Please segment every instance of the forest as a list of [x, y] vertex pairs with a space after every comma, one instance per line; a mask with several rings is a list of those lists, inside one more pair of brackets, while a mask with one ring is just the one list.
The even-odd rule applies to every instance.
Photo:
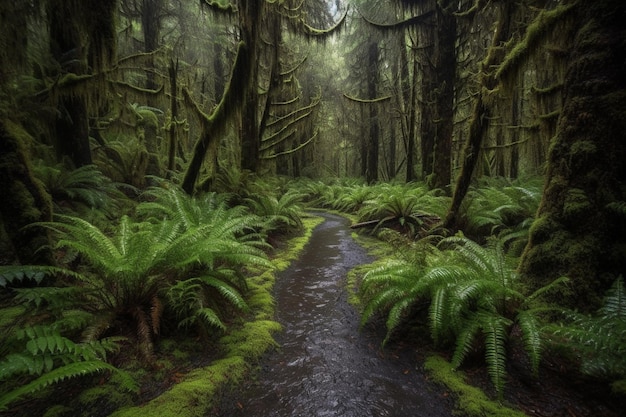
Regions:
[[[594, 391], [608, 416], [618, 415], [626, 397], [626, 83], [626, 4], [621, 0], [96, 0], [23, 0], [0, 4], [0, 415], [25, 416], [207, 416], [223, 395], [254, 373], [259, 359], [275, 346], [280, 324], [276, 322], [272, 290], [278, 273], [295, 258], [314, 228], [317, 209], [349, 217], [355, 238], [370, 248], [377, 260], [351, 271], [348, 289], [363, 326], [383, 327], [382, 347], [409, 342], [439, 358], [450, 375], [476, 365], [486, 373], [485, 402], [511, 405], [509, 385], [522, 367], [528, 380], [541, 378], [547, 368]], [[509, 415], [471, 407], [460, 405], [460, 415]], [[556, 415], [547, 405], [544, 415], [584, 416], [583, 410]]]

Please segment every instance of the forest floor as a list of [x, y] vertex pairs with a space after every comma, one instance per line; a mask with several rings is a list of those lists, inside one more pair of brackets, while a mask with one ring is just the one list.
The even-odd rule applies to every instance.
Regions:
[[[565, 361], [555, 356], [545, 357], [538, 378], [531, 375], [529, 371], [529, 365], [522, 354], [513, 356], [509, 362], [509, 373], [505, 389], [503, 403], [509, 407], [520, 410], [529, 416], [550, 417], [626, 417], [626, 399], [612, 396], [608, 385], [581, 376]], [[6, 413], [0, 412], [0, 416], [26, 417], [44, 416], [49, 409], [53, 398], [55, 403], [62, 398], [67, 399], [66, 406], [73, 408], [72, 399], [77, 397], [78, 391], [85, 386], [75, 381], [68, 384], [63, 384], [56, 387], [49, 399], [43, 398], [22, 403], [18, 408]], [[208, 362], [211, 358], [204, 358], [201, 363], [179, 363], [174, 365], [175, 372], [171, 372], [168, 377], [161, 380], [145, 379], [141, 389], [142, 394], [137, 403], [146, 402], [168, 389], [194, 367]], [[462, 371], [468, 383], [484, 391], [492, 399], [497, 398], [485, 367], [479, 359], [463, 367]], [[424, 378], [429, 379], [428, 372], [418, 365], [426, 359], [431, 346], [410, 343], [403, 345], [397, 349], [414, 351], [417, 372], [425, 372]], [[89, 407], [92, 411], [88, 414], [92, 417], [105, 417], [115, 410], [105, 406], [96, 408]], [[448, 401], [455, 396], [443, 385], [441, 391], [442, 400]], [[73, 416], [83, 415], [74, 408]], [[467, 415], [460, 410], [459, 416]]]
[[[581, 374], [571, 361], [552, 351], [544, 352], [538, 375], [533, 375], [528, 358], [522, 348], [514, 346], [507, 354], [507, 377], [501, 404], [513, 409], [517, 409], [529, 416], [552, 417], [626, 417], [626, 397], [611, 393], [611, 386], [606, 382], [592, 379]], [[460, 370], [468, 384], [481, 390], [492, 400], [497, 401], [497, 396], [481, 354], [476, 354], [474, 358], [469, 358]], [[423, 363], [432, 352], [432, 345], [419, 341], [409, 343], [409, 348], [414, 351], [416, 363]], [[450, 360], [450, 356], [440, 352], [439, 354]], [[462, 410], [460, 415], [465, 415]]]
[[[626, 416], [626, 398], [612, 395], [609, 384], [584, 377], [577, 370], [574, 363], [566, 356], [553, 349], [547, 349], [543, 357], [538, 377], [532, 375], [529, 362], [522, 348], [514, 345], [507, 354], [508, 376], [502, 400], [503, 405], [520, 410], [529, 416], [552, 417], [617, 417]], [[105, 396], [100, 397], [87, 404], [80, 397], [86, 386], [102, 384], [102, 380], [89, 377], [57, 385], [40, 396], [19, 403], [7, 413], [0, 412], [0, 416], [26, 417], [43, 416], [55, 405], [58, 413], [47, 414], [51, 416], [77, 416], [106, 417], [116, 410], [113, 400]], [[165, 349], [160, 352], [161, 363], [168, 365], [156, 372], [146, 372], [141, 380], [140, 396], [133, 398], [134, 404], [143, 404], [158, 396], [180, 381], [193, 369], [205, 366], [218, 357], [215, 349], [206, 350], [206, 346], [192, 355], [181, 357]], [[450, 388], [434, 382], [435, 378], [423, 365], [430, 355], [437, 352], [429, 341], [427, 334], [423, 330], [414, 332], [408, 341], [390, 341], [385, 349], [385, 356], [408, 355], [415, 365], [411, 372], [421, 373], [424, 379], [433, 383], [431, 388], [439, 392], [443, 402], [457, 401], [456, 392]], [[497, 401], [497, 397], [480, 353], [465, 363], [461, 370], [467, 383], [485, 392], [490, 399]], [[190, 341], [185, 350], [193, 351], [198, 345], [197, 341]], [[384, 322], [376, 325], [381, 333], [380, 340], [384, 337]], [[224, 393], [226, 401], [232, 400], [230, 393]], [[457, 415], [468, 416], [460, 408]], [[444, 414], [430, 417], [449, 417], [449, 413]], [[447, 359], [446, 353], [438, 352]], [[125, 358], [119, 358], [122, 364]], [[213, 415], [207, 412], [206, 417]]]

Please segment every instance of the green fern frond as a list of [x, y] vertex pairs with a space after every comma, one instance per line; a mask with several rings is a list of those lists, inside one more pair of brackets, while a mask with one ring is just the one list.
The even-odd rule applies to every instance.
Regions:
[[386, 323], [387, 333], [385, 339], [382, 341], [384, 346], [388, 340], [393, 332], [402, 322], [406, 311], [415, 304], [417, 300], [410, 297], [406, 297], [401, 300], [395, 303], [388, 313]]
[[476, 319], [465, 322], [460, 333], [456, 336], [455, 349], [451, 360], [451, 364], [454, 368], [458, 369], [468, 355], [473, 350], [475, 339], [481, 328], [481, 324], [479, 320]]
[[196, 317], [198, 318], [209, 327], [214, 327], [219, 329], [223, 331], [226, 330], [226, 327], [217, 314], [213, 309], [209, 308], [202, 308], [196, 312]]
[[506, 370], [506, 347], [507, 329], [511, 322], [501, 317], [490, 315], [485, 315], [481, 317], [481, 325], [485, 339], [485, 357], [489, 374], [497, 392], [501, 395], [504, 389]]
[[619, 276], [615, 281], [612, 286], [607, 292], [604, 299], [603, 305], [599, 312], [602, 315], [611, 318], [626, 320], [626, 289], [624, 285], [624, 280], [622, 276]]
[[436, 346], [438, 346], [441, 341], [443, 336], [450, 327], [455, 328], [455, 324], [451, 321], [457, 318], [449, 315], [450, 307], [449, 292], [447, 286], [441, 286], [436, 288], [432, 296], [429, 308], [429, 320], [431, 332], [431, 336]]
[[27, 305], [32, 308], [36, 309], [44, 305], [49, 309], [53, 311], [57, 311], [69, 308], [77, 302], [81, 297], [85, 291], [79, 287], [72, 286], [70, 287], [43, 287], [23, 288], [15, 289], [15, 301], [21, 304]]
[[249, 308], [245, 300], [237, 289], [233, 287], [227, 283], [221, 280], [211, 276], [204, 276], [197, 279], [204, 285], [212, 288], [217, 290], [222, 297], [232, 306], [242, 311], [247, 311]]
[[524, 307], [528, 307], [533, 302], [538, 299], [543, 295], [551, 291], [555, 290], [560, 286], [566, 284], [570, 281], [568, 277], [561, 277], [556, 279], [550, 283], [538, 289], [526, 298], [523, 304]]
[[70, 271], [57, 267], [38, 265], [0, 265], [0, 287], [6, 288], [9, 285], [22, 284], [40, 284], [46, 276], [66, 275], [77, 275]]
[[396, 288], [390, 288], [378, 293], [368, 301], [361, 315], [361, 320], [360, 327], [362, 328], [376, 313], [388, 311], [395, 303], [405, 298], [406, 292], [400, 290]]
[[7, 392], [0, 395], [0, 410], [7, 410], [9, 404], [24, 396], [30, 395], [50, 385], [64, 381], [71, 378], [106, 371], [113, 371], [124, 377], [119, 380], [123, 388], [134, 393], [138, 391], [138, 387], [136, 383], [129, 375], [110, 365], [104, 362], [96, 360], [71, 363], [60, 367], [42, 375], [29, 383]]
[[617, 201], [607, 204], [607, 209], [623, 218], [626, 218], [626, 201]]
[[543, 344], [543, 339], [539, 322], [538, 323], [537, 315], [530, 311], [522, 311], [517, 315], [516, 320], [521, 329], [524, 348], [530, 359], [533, 373], [537, 376]]

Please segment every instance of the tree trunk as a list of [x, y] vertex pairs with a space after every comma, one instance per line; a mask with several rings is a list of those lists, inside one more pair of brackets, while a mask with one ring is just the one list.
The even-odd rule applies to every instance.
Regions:
[[448, 10], [448, 1], [437, 7], [437, 23], [436, 73], [437, 82], [436, 107], [436, 130], [435, 145], [433, 152], [432, 180], [429, 185], [433, 188], [444, 188], [450, 185], [451, 181], [452, 140], [454, 121], [454, 87], [456, 79], [456, 54], [455, 45], [457, 36], [456, 23], [456, 16]]
[[[48, 4], [48, 18], [50, 30], [50, 52], [62, 69], [62, 74], [67, 73], [82, 75], [87, 72], [87, 53], [83, 38], [83, 32], [80, 26], [82, 22], [76, 20], [87, 14], [80, 7], [88, 7], [79, 3], [54, 0]], [[89, 141], [89, 129], [86, 98], [80, 93], [60, 97], [58, 104], [57, 119], [55, 123], [55, 147], [59, 160], [67, 157], [75, 168], [91, 164], [92, 160]]]
[[579, 2], [576, 21], [581, 23], [573, 44], [564, 90], [564, 103], [556, 134], [549, 153], [547, 180], [536, 220], [531, 228], [530, 239], [521, 260], [520, 271], [535, 289], [560, 276], [567, 276], [572, 280], [565, 294], [560, 294], [554, 299], [581, 310], [592, 310], [598, 307], [602, 295], [618, 275], [626, 272], [626, 190], [623, 185], [626, 181], [626, 86], [626, 55], [623, 48], [626, 43], [626, 4], [621, 0], [609, 0], [598, 2]]
[[[156, 67], [154, 53], [159, 47], [159, 43], [161, 20], [161, 0], [143, 0], [142, 7], [142, 26], [144, 41], [144, 51], [148, 54], [148, 67], [146, 73], [146, 88], [149, 90], [157, 90], [158, 86], [156, 79]], [[144, 143], [149, 156], [146, 175], [161, 176], [161, 166], [159, 157], [158, 140], [158, 125], [153, 123], [146, 123], [144, 130]], [[152, 95], [148, 95], [147, 101], [147, 105], [151, 107], [157, 107], [157, 101]]]
[[178, 146], [177, 135], [178, 102], [178, 87], [177, 78], [179, 66], [178, 59], [175, 63], [172, 59], [168, 68], [170, 87], [170, 109], [171, 117], [169, 129], [168, 163], [167, 168], [168, 172], [168, 176], [174, 171], [175, 167], [176, 150]]
[[19, 126], [3, 119], [0, 123], [0, 195], [4, 196], [0, 207], [0, 219], [10, 242], [12, 254], [4, 253], [2, 263], [11, 263], [16, 260], [23, 264], [50, 264], [52, 258], [48, 246], [49, 242], [45, 229], [38, 227], [31, 227], [24, 229], [24, 227], [36, 222], [51, 220], [52, 212], [52, 201], [39, 182], [34, 177], [31, 170], [29, 158], [24, 147], [24, 142], [32, 142], [32, 138]]
[[247, 47], [250, 62], [246, 79], [246, 85], [244, 88], [244, 106], [241, 113], [242, 117], [241, 156], [241, 167], [256, 173], [259, 163], [259, 153], [260, 145], [258, 111], [259, 107], [258, 79], [259, 65], [258, 59], [259, 53], [258, 49], [259, 27], [261, 12], [264, 3], [257, 0], [247, 0], [242, 2], [242, 6], [239, 12], [241, 15], [241, 30], [242, 38]]
[[220, 137], [226, 131], [228, 123], [238, 114], [238, 109], [244, 99], [246, 88], [241, 86], [247, 84], [250, 73], [249, 68], [252, 64], [249, 60], [249, 51], [246, 43], [240, 43], [237, 52], [230, 78], [220, 102], [210, 116], [202, 112], [198, 105], [191, 100], [188, 92], [184, 93], [186, 100], [194, 106], [201, 123], [202, 129], [200, 136], [194, 147], [192, 157], [184, 177], [182, 185], [183, 190], [189, 194], [193, 194], [202, 164], [208, 152], [212, 152], [210, 158], [214, 170], [216, 167], [217, 153]]
[[502, 45], [508, 40], [510, 31], [510, 20], [512, 13], [512, 6], [510, 2], [504, 0], [501, 11], [498, 26], [495, 32], [490, 49], [481, 66], [481, 78], [480, 82], [482, 89], [476, 99], [470, 121], [469, 135], [463, 153], [462, 168], [456, 182], [451, 204], [443, 224], [444, 228], [450, 230], [456, 229], [459, 212], [462, 202], [466, 195], [471, 182], [473, 173], [479, 159], [483, 137], [488, 128], [491, 115], [490, 103], [486, 101], [489, 94], [498, 84], [492, 69], [502, 60]]
[[[378, 180], [378, 165], [379, 153], [380, 131], [378, 116], [378, 105], [372, 102], [369, 106], [369, 133], [367, 143], [366, 181], [369, 185]], [[370, 42], [368, 49], [368, 60], [370, 67], [367, 73], [367, 84], [368, 94], [371, 99], [376, 98], [378, 77], [378, 64], [379, 58], [377, 42]]]

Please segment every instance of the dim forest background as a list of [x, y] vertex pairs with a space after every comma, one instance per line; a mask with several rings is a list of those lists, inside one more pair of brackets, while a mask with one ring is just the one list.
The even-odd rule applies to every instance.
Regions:
[[[242, 380], [255, 360], [272, 345], [276, 330], [271, 297], [272, 277], [311, 224], [311, 209], [335, 210], [351, 217], [355, 233], [374, 237], [378, 261], [358, 269], [351, 279], [354, 298], [365, 325], [386, 325], [385, 345], [425, 328], [427, 349], [441, 353], [456, 370], [475, 360], [484, 364], [490, 383], [483, 388], [496, 401], [506, 398], [512, 363], [521, 360], [537, 375], [544, 363], [557, 361], [564, 374], [595, 383], [613, 401], [626, 393], [626, 292], [622, 277], [626, 264], [626, 7], [622, 0], [390, 0], [200, 0], [32, 0], [0, 3], [0, 305], [0, 410], [27, 415], [35, 408], [47, 415], [108, 414], [121, 407], [145, 403], [183, 380], [193, 380], [199, 393], [172, 391], [172, 414], [192, 404], [205, 410], [214, 407], [222, 387]], [[230, 383], [193, 374], [207, 365]]]

